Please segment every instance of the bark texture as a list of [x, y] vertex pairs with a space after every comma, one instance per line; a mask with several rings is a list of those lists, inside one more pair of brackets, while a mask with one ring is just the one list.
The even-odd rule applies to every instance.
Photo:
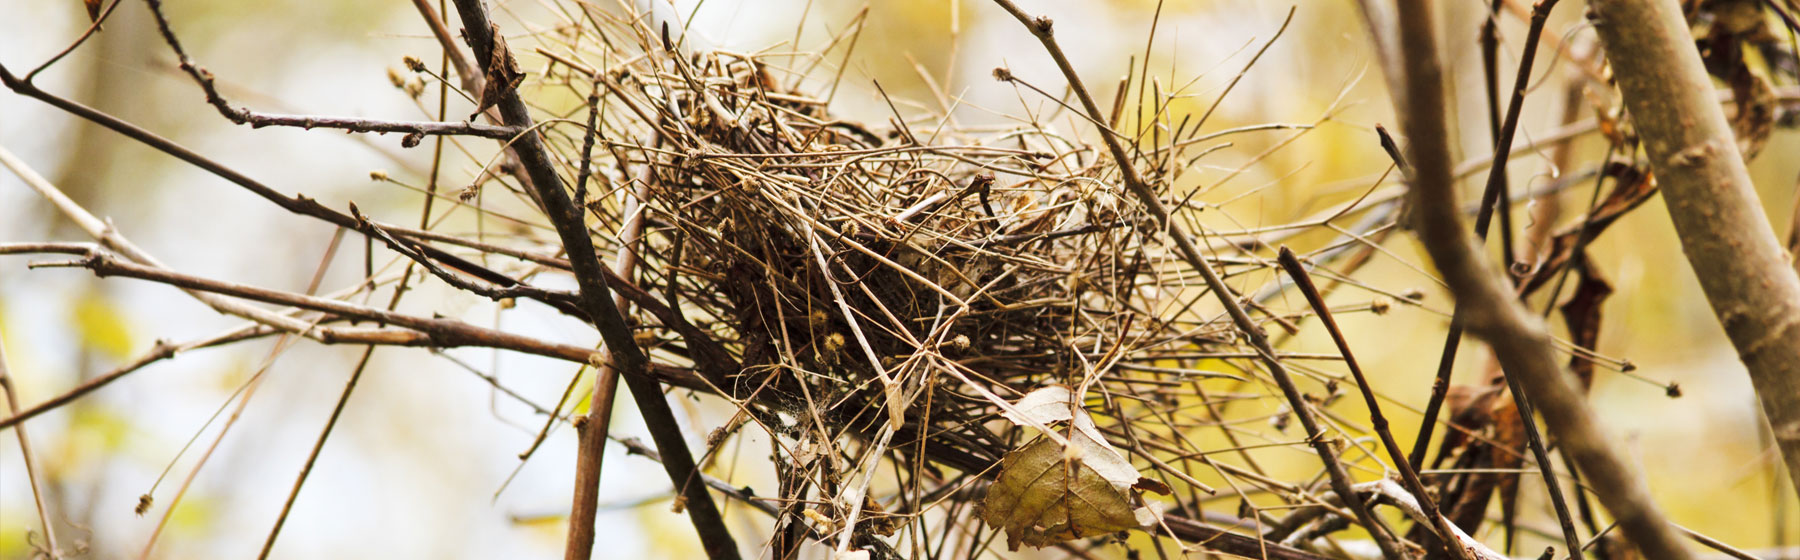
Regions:
[[1687, 257], [1718, 320], [1746, 366], [1794, 486], [1800, 489], [1800, 280], [1767, 217], [1676, 0], [1592, 0], [1589, 13], [1613, 67], [1616, 80], [1640, 136]]

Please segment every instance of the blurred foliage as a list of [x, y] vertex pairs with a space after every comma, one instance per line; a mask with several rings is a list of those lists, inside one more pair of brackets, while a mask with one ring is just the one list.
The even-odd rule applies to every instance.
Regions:
[[138, 346], [133, 339], [129, 320], [119, 307], [96, 289], [79, 297], [70, 319], [82, 345], [101, 353], [114, 360], [125, 360], [131, 357], [133, 352]]

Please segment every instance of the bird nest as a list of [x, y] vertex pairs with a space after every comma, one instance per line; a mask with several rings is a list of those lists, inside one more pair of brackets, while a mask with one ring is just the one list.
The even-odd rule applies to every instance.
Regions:
[[[860, 391], [896, 396], [867, 400], [868, 405], [901, 407], [885, 414], [920, 415], [926, 386], [957, 393], [964, 384], [928, 380], [944, 373], [1009, 394], [1049, 381], [1078, 382], [1153, 344], [1161, 348], [1216, 345], [1203, 331], [1144, 339], [1162, 328], [1150, 302], [1170, 288], [1164, 252], [1144, 211], [1118, 191], [1116, 166], [1087, 146], [1042, 129], [1009, 130], [954, 143], [926, 145], [903, 125], [883, 135], [828, 115], [823, 102], [778, 89], [755, 59], [707, 55], [696, 61], [675, 57], [651, 59], [611, 72], [619, 90], [639, 97], [632, 104], [654, 110], [657, 146], [647, 148], [649, 171], [618, 192], [640, 190], [649, 201], [642, 214], [650, 227], [637, 254], [649, 271], [640, 286], [676, 300], [689, 320], [727, 348], [741, 368], [720, 388], [733, 395], [768, 390], [761, 398], [805, 398], [821, 405]], [[635, 203], [590, 202], [616, 223]], [[644, 325], [659, 340], [681, 339], [668, 325]]]
[[[638, 339], [664, 374], [685, 372], [740, 407], [735, 421], [708, 440], [713, 444], [750, 421], [779, 436], [775, 459], [785, 511], [777, 527], [803, 524], [803, 508], [842, 522], [847, 508], [863, 510], [856, 532], [863, 546], [889, 522], [919, 514], [931, 499], [995, 476], [1003, 456], [1024, 444], [1034, 428], [1069, 427], [1068, 418], [1001, 417], [1026, 393], [1050, 385], [1080, 388], [1099, 438], [1137, 438], [1129, 449], [1183, 480], [1193, 480], [1144, 451], [1191, 453], [1170, 415], [1132, 429], [1127, 420], [1202, 394], [1198, 381], [1235, 375], [1191, 369], [1199, 359], [1245, 356], [1227, 320], [1199, 320], [1192, 270], [1174, 259], [1149, 212], [1122, 189], [1120, 165], [1095, 145], [1037, 122], [989, 130], [956, 130], [929, 114], [908, 118], [895, 109], [885, 127], [873, 128], [833, 115], [828, 102], [783, 81], [761, 57], [725, 52], [686, 54], [639, 23], [620, 23], [619, 35], [643, 38], [636, 53], [607, 49], [605, 65], [584, 62], [593, 53], [538, 51], [555, 61], [546, 77], [590, 96], [600, 135], [592, 161], [600, 194], [585, 202], [603, 232], [633, 231], [632, 220], [642, 220], [642, 234], [599, 235], [602, 252], [640, 262], [629, 281], [668, 304], [666, 311], [637, 313]], [[837, 499], [873, 456], [919, 475], [885, 500], [852, 505]], [[564, 137], [560, 143], [577, 163], [584, 139]], [[1064, 528], [1063, 536], [1086, 536], [1093, 531]]]

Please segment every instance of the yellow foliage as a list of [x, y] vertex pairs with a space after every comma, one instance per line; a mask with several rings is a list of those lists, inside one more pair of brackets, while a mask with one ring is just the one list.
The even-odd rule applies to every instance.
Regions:
[[71, 320], [75, 327], [81, 344], [85, 348], [97, 351], [111, 358], [120, 359], [129, 358], [135, 345], [126, 318], [112, 301], [94, 292], [89, 292], [79, 299], [73, 309]]

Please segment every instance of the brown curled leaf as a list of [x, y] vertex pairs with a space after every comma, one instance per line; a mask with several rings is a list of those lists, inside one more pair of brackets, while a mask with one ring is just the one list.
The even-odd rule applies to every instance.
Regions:
[[1096, 536], [1141, 527], [1155, 520], [1147, 508], [1134, 506], [1133, 486], [1144, 479], [1107, 441], [1067, 387], [1056, 386], [1040, 389], [1019, 400], [1007, 417], [1022, 425], [1058, 423], [1057, 433], [1069, 443], [1065, 444], [1046, 434], [1009, 453], [1002, 459], [1001, 469], [984, 502], [982, 517], [989, 525], [1006, 531], [1009, 550], [1017, 550], [1022, 543], [1040, 548], [1072, 539]]
[[1131, 488], [1141, 491], [1150, 492], [1162, 495], [1172, 495], [1172, 488], [1167, 484], [1158, 480], [1145, 477], [1141, 477]]
[[503, 36], [496, 25], [492, 27], [493, 47], [485, 67], [488, 77], [475, 114], [477, 115], [498, 104], [503, 96], [517, 87], [522, 81], [525, 75], [521, 70], [517, 60], [510, 51]]
[[1766, 145], [1774, 129], [1778, 112], [1778, 99], [1773, 88], [1766, 78], [1745, 69], [1733, 75], [1729, 81], [1736, 110], [1730, 123], [1746, 163], [1752, 160]]
[[1574, 223], [1560, 230], [1554, 235], [1544, 258], [1534, 271], [1520, 282], [1520, 293], [1530, 295], [1553, 281], [1574, 256], [1574, 250], [1584, 234], [1591, 241], [1618, 219], [1650, 199], [1658, 190], [1651, 174], [1625, 164], [1613, 163], [1603, 171], [1613, 178], [1615, 186], [1592, 212], [1591, 217]]
[[[1570, 335], [1570, 343], [1577, 347], [1596, 351], [1602, 319], [1602, 304], [1613, 292], [1612, 286], [1593, 268], [1592, 263], [1585, 253], [1576, 257], [1574, 265], [1578, 275], [1575, 292], [1560, 308]], [[1590, 389], [1593, 381], [1594, 364], [1593, 359], [1577, 354], [1571, 357], [1570, 369], [1580, 380], [1584, 390]]]

